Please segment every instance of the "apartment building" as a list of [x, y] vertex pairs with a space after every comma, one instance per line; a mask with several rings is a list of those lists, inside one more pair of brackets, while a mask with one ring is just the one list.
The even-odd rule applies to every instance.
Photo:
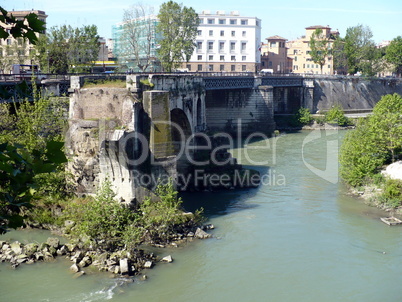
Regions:
[[315, 63], [312, 59], [310, 55], [311, 50], [310, 45], [310, 39], [312, 35], [316, 29], [321, 29], [325, 38], [328, 39], [328, 47], [332, 47], [332, 45], [335, 40], [339, 35], [339, 31], [331, 31], [331, 28], [328, 26], [324, 26], [319, 25], [315, 26], [305, 27], [306, 32], [305, 35], [295, 40], [286, 42], [286, 46], [288, 49], [288, 56], [292, 59], [293, 63], [292, 71], [295, 73], [320, 74], [334, 74], [334, 66], [333, 57], [330, 55], [327, 57], [321, 73], [320, 65]]
[[258, 71], [261, 60], [260, 45], [261, 37], [261, 20], [255, 17], [244, 17], [239, 15], [239, 12], [233, 11], [228, 14], [223, 11], [218, 11], [214, 14], [204, 10], [199, 16], [200, 22], [196, 39], [196, 47], [190, 61], [184, 65], [190, 72], [253, 72]]
[[[28, 39], [19, 38], [15, 39], [14, 37], [10, 36], [6, 39], [0, 39], [0, 73], [11, 73], [13, 64], [32, 64], [30, 53], [31, 55], [34, 45], [30, 43]], [[13, 10], [8, 12], [9, 15], [13, 15], [17, 20], [22, 20], [27, 15], [31, 13], [35, 13], [38, 17], [42, 21], [46, 22], [46, 18], [48, 17], [45, 12], [40, 10], [16, 11]], [[0, 21], [1, 26], [9, 32], [12, 26], [4, 23]], [[45, 35], [45, 32], [41, 33]]]
[[262, 44], [261, 49], [261, 69], [271, 69], [273, 73], [290, 73], [292, 70], [292, 59], [288, 55], [288, 50], [286, 46], [286, 39], [277, 35], [269, 37], [267, 39], [266, 37], [267, 43]]

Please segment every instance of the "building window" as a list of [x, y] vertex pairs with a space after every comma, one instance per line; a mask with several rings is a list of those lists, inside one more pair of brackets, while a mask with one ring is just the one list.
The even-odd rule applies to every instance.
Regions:
[[213, 55], [209, 55], [208, 58], [209, 61], [213, 61]]
[[197, 49], [198, 51], [202, 50], [202, 42], [197, 42]]
[[268, 67], [272, 67], [273, 63], [272, 65], [272, 61], [269, 61], [268, 63]]
[[208, 42], [208, 50], [211, 51], [213, 50], [213, 42]]
[[202, 64], [198, 64], [197, 67], [197, 71], [202, 71]]
[[202, 60], [202, 55], [198, 55], [197, 58], [197, 60], [200, 60], [198, 61]]
[[331, 67], [331, 65], [328, 65], [328, 69], [332, 68]]
[[224, 31], [222, 31], [224, 30], [220, 31], [220, 36], [224, 36]]
[[219, 19], [219, 24], [226, 24], [226, 20], [224, 19]]
[[7, 45], [11, 45], [12, 44], [12, 40], [11, 39], [7, 39]]
[[235, 47], [236, 43], [235, 42], [231, 42], [230, 45], [230, 50], [231, 52], [235, 51]]
[[231, 61], [235, 61], [235, 59], [236, 61], [235, 56], [231, 56]]
[[231, 71], [234, 72], [235, 70], [235, 65], [231, 65]]
[[224, 55], [221, 55], [220, 57], [220, 61], [224, 61]]
[[294, 61], [297, 61], [297, 56], [295, 56], [294, 59]]
[[237, 20], [235, 19], [230, 19], [230, 24], [232, 25], [236, 25], [237, 24]]
[[220, 71], [224, 71], [224, 65], [220, 65]]
[[242, 31], [242, 37], [246, 37], [246, 31]]
[[224, 51], [224, 48], [225, 42], [219, 42], [219, 51], [222, 52]]
[[199, 18], [199, 24], [203, 24], [204, 22], [203, 23], [204, 19], [203, 18]]
[[213, 30], [209, 30], [209, 36], [213, 36]]
[[231, 36], [234, 37], [235, 37], [235, 31], [231, 31]]
[[296, 55], [297, 54], [297, 50], [294, 50], [293, 54]]
[[202, 30], [198, 30], [197, 33], [198, 36], [201, 36], [202, 34]]
[[208, 24], [214, 24], [214, 19], [208, 19]]
[[307, 68], [310, 68], [310, 64], [307, 64]]
[[276, 47], [276, 42], [270, 42], [270, 47]]
[[213, 70], [213, 66], [211, 63], [208, 67], [209, 71], [212, 72]]
[[242, 52], [246, 51], [247, 43], [246, 42], [242, 42], [241, 45], [241, 50]]
[[191, 71], [191, 64], [187, 64], [186, 67], [188, 70], [189, 71]]
[[248, 25], [248, 20], [244, 19], [242, 20], [241, 21], [241, 25]]
[[246, 56], [242, 56], [242, 61], [246, 61]]
[[242, 65], [242, 71], [246, 71], [247, 69], [246, 70], [246, 65]]

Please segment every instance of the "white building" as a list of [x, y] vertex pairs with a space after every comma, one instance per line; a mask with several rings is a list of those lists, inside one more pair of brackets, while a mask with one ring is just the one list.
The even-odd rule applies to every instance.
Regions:
[[196, 47], [190, 60], [185, 66], [191, 72], [215, 72], [219, 71], [232, 72], [242, 72], [246, 71], [255, 72], [260, 65], [261, 55], [260, 51], [261, 35], [261, 20], [255, 17], [241, 17], [237, 11], [233, 11], [227, 14], [223, 11], [217, 11], [216, 14], [212, 14], [208, 11], [204, 11], [199, 15], [200, 23], [196, 40]]

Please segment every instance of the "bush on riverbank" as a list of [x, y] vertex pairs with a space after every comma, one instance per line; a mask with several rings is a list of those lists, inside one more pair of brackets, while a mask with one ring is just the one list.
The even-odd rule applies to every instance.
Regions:
[[191, 229], [198, 225], [201, 221], [200, 213], [185, 215], [180, 207], [182, 202], [180, 198], [177, 198], [177, 191], [175, 191], [171, 183], [164, 185], [160, 184], [155, 191], [155, 196], [151, 201], [150, 197], [145, 198], [137, 207], [133, 209], [118, 202], [114, 199], [115, 195], [111, 188], [110, 182], [106, 181], [95, 198], [89, 198], [76, 200], [68, 204], [60, 218], [62, 221], [69, 220], [74, 221], [74, 227], [68, 230], [69, 235], [76, 240], [85, 238], [84, 245], [96, 247], [106, 250], [113, 250], [120, 249], [124, 247], [133, 248], [144, 242], [149, 243], [159, 243], [164, 244], [174, 237], [178, 230], [187, 227]]
[[349, 185], [353, 187], [366, 186], [371, 186], [375, 185], [382, 193], [376, 197], [379, 202], [385, 203], [392, 207], [400, 206], [402, 199], [402, 186], [399, 181], [387, 179], [378, 175], [384, 166], [393, 162], [401, 155], [402, 147], [402, 97], [397, 94], [383, 96], [374, 108], [372, 115], [363, 120], [360, 120], [355, 129], [347, 133], [340, 149], [340, 174], [343, 180]]

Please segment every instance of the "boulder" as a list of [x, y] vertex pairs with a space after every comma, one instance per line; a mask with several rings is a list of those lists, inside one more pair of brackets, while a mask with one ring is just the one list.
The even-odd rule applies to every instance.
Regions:
[[34, 243], [29, 243], [24, 246], [25, 255], [26, 253], [28, 256], [32, 256], [36, 251], [37, 253], [38, 248], [38, 244]]
[[152, 268], [153, 266], [153, 262], [151, 261], [146, 261], [144, 265], [144, 268]]
[[53, 237], [49, 237], [46, 242], [49, 246], [55, 248], [55, 249], [59, 248], [60, 244], [60, 240], [57, 238]]
[[120, 269], [120, 273], [123, 274], [130, 274], [131, 272], [131, 266], [129, 262], [128, 258], [123, 258], [125, 259], [120, 259], [119, 263]]
[[70, 270], [74, 272], [75, 273], [76, 273], [80, 271], [80, 268], [75, 264], [74, 264], [70, 266]]
[[17, 241], [16, 241], [12, 243], [11, 242], [10, 247], [11, 249], [15, 255], [17, 255], [21, 254], [22, 250], [21, 243], [20, 243]]
[[165, 262], [169, 263], [173, 262], [173, 257], [172, 259], [171, 255], [170, 255], [163, 257], [161, 260], [161, 262]]
[[86, 257], [83, 257], [81, 261], [78, 264], [79, 267], [84, 267], [89, 266], [92, 262], [91, 258], [88, 256], [84, 256]]
[[197, 229], [194, 236], [199, 239], [203, 239], [210, 238], [211, 236], [211, 235], [207, 233], [200, 228], [197, 228]]
[[73, 278], [77, 279], [76, 278], [82, 277], [80, 276], [85, 275], [85, 272], [83, 271], [78, 271], [80, 272], [76, 272], [73, 277]]

